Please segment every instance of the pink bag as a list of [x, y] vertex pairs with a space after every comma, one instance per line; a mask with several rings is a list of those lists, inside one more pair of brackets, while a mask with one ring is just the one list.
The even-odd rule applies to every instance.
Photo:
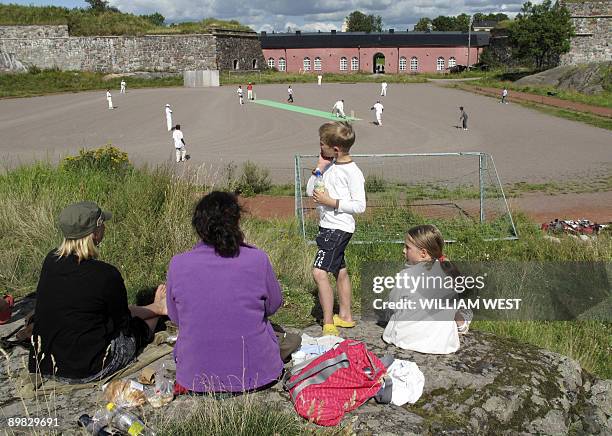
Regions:
[[285, 388], [289, 391], [296, 410], [299, 415], [310, 421], [323, 426], [334, 426], [340, 422], [345, 413], [352, 411], [377, 394], [383, 382], [383, 378], [386, 374], [386, 368], [377, 356], [368, 351], [364, 343], [352, 340], [345, 340], [332, 349], [305, 365], [293, 367], [287, 374], [288, 379], [285, 383]]

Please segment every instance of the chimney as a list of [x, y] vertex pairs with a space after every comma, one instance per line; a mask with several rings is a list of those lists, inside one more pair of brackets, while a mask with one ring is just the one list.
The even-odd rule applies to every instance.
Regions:
[[389, 31], [390, 34], [393, 34], [394, 33], [394, 29], [392, 28], [390, 28]]
[[332, 29], [331, 32], [331, 34], [336, 34], [336, 29]]

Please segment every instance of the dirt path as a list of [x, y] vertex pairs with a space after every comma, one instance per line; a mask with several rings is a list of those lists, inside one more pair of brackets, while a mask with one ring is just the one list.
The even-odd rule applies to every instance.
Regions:
[[[541, 194], [532, 194], [509, 199], [509, 203], [512, 213], [522, 212], [538, 223], [546, 222], [556, 218], [567, 219], [588, 219], [595, 222], [603, 223], [612, 221], [612, 192], [598, 192], [596, 193], [551, 195]], [[284, 218], [293, 217], [295, 213], [294, 197], [259, 196], [251, 198], [244, 198], [243, 204], [250, 215], [260, 218]]]
[[[516, 100], [541, 104], [575, 111], [588, 113], [605, 117], [612, 118], [612, 109], [603, 107], [590, 105], [566, 100], [549, 96], [544, 96], [522, 92], [514, 91], [509, 91], [509, 101]], [[501, 89], [467, 85], [463, 85], [462, 88], [463, 89], [486, 95], [499, 97], [501, 93]]]

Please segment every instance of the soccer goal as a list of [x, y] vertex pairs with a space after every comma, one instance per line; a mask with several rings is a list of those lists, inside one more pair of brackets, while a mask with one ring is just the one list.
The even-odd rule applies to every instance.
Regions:
[[[458, 152], [452, 153], [362, 154], [351, 155], [365, 176], [367, 208], [365, 213], [356, 216], [356, 230], [351, 243], [403, 243], [405, 233], [409, 227], [420, 224], [436, 224], [448, 242], [457, 241], [471, 234], [478, 235], [486, 240], [517, 240], [518, 235], [492, 156], [481, 152]], [[306, 185], [312, 170], [317, 165], [318, 155], [295, 155], [295, 208], [299, 231], [307, 241], [314, 242], [318, 229], [319, 214], [315, 203], [306, 194]]]

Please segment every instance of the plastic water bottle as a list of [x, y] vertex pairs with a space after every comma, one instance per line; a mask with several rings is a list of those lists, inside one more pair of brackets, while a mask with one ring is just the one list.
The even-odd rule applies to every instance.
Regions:
[[136, 415], [122, 408], [117, 406], [113, 403], [108, 403], [106, 407], [111, 417], [110, 421], [113, 427], [124, 432], [131, 436], [155, 436], [155, 432], [144, 424], [144, 422]]
[[165, 363], [161, 363], [163, 364], [157, 369], [155, 376], [155, 394], [158, 398], [161, 405], [169, 403], [173, 400], [173, 396], [174, 386], [173, 382], [166, 377], [166, 367]]
[[109, 423], [107, 411], [103, 409], [97, 412], [92, 418], [90, 415], [86, 414], [81, 415], [78, 420], [78, 425], [86, 429], [87, 433], [94, 436], [109, 436], [113, 434], [105, 430], [105, 428]]
[[321, 171], [317, 168], [315, 172], [315, 174], [314, 191], [322, 193], [325, 192], [325, 185]]

